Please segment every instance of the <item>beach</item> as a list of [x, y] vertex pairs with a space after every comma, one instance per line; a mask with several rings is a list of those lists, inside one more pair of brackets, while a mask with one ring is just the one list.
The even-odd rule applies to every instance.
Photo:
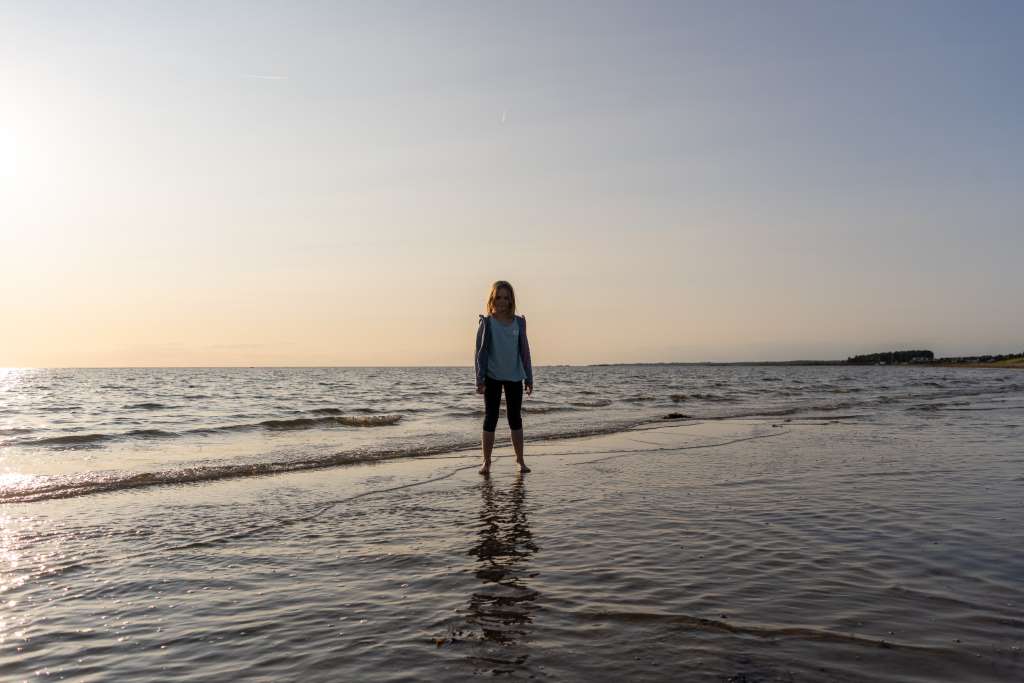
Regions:
[[511, 680], [628, 683], [1024, 683], [1024, 317], [1002, 305], [1020, 298], [1024, 172], [1024, 2], [248, 2], [20, 1], [0, 4], [0, 324], [0, 683], [401, 683]]
[[981, 439], [985, 430], [928, 422], [901, 432], [866, 423], [797, 418], [651, 422], [619, 433], [527, 444], [531, 474], [518, 477], [508, 448], [499, 449], [492, 477], [482, 479], [474, 451], [192, 484], [135, 489], [4, 507], [2, 668], [9, 680], [376, 680], [468, 680], [480, 677], [550, 680], [863, 681], [1009, 681], [1024, 677], [1020, 530], [1024, 521], [1024, 454], [1002, 441]]

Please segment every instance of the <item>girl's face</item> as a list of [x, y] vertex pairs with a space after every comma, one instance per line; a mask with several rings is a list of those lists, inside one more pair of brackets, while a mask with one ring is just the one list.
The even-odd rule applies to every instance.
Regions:
[[511, 296], [509, 291], [504, 288], [499, 288], [495, 294], [494, 303], [494, 309], [496, 314], [503, 315], [507, 315], [511, 307]]

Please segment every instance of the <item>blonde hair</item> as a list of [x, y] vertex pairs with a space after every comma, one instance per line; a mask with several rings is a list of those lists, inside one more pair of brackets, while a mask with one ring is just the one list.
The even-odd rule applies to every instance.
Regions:
[[494, 315], [495, 311], [495, 299], [499, 290], [504, 288], [508, 291], [510, 299], [510, 312], [513, 316], [516, 311], [516, 301], [514, 289], [509, 282], [502, 280], [497, 280], [492, 286], [485, 307], [485, 313], [488, 315]]

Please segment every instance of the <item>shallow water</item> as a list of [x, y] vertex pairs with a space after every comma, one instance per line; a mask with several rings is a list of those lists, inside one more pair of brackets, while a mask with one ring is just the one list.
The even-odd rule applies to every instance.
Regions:
[[482, 677], [553, 680], [864, 681], [1010, 681], [1024, 677], [1024, 556], [1019, 552], [1024, 511], [1024, 432], [1010, 409], [985, 411], [983, 420], [898, 410], [878, 419], [720, 420], [648, 425], [613, 435], [530, 444], [533, 474], [518, 478], [505, 452], [488, 482], [475, 475], [475, 456], [455, 454], [185, 485], [160, 486], [3, 507], [0, 668], [15, 681], [44, 675], [64, 680], [465, 680]]
[[[0, 372], [0, 502], [24, 502], [128, 488], [250, 476], [393, 458], [415, 457], [473, 447], [479, 438], [483, 401], [474, 392], [471, 368], [324, 368], [8, 370]], [[532, 439], [612, 432], [669, 416], [706, 419], [769, 416], [785, 419], [831, 419], [867, 421], [904, 430], [941, 421], [952, 431], [991, 426], [982, 438], [997, 439], [1024, 419], [1024, 374], [1017, 371], [906, 367], [806, 367], [604, 366], [600, 367], [540, 367], [536, 373], [537, 392], [524, 403], [526, 424]]]

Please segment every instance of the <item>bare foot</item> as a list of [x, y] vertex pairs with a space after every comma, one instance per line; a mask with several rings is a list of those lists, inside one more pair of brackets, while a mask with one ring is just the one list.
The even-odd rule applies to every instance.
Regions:
[[479, 474], [485, 477], [488, 477], [490, 468], [489, 465], [484, 465], [486, 466], [483, 466], [478, 470]]
[[527, 473], [531, 471], [531, 469], [523, 462], [518, 462], [518, 471], [521, 473]]

